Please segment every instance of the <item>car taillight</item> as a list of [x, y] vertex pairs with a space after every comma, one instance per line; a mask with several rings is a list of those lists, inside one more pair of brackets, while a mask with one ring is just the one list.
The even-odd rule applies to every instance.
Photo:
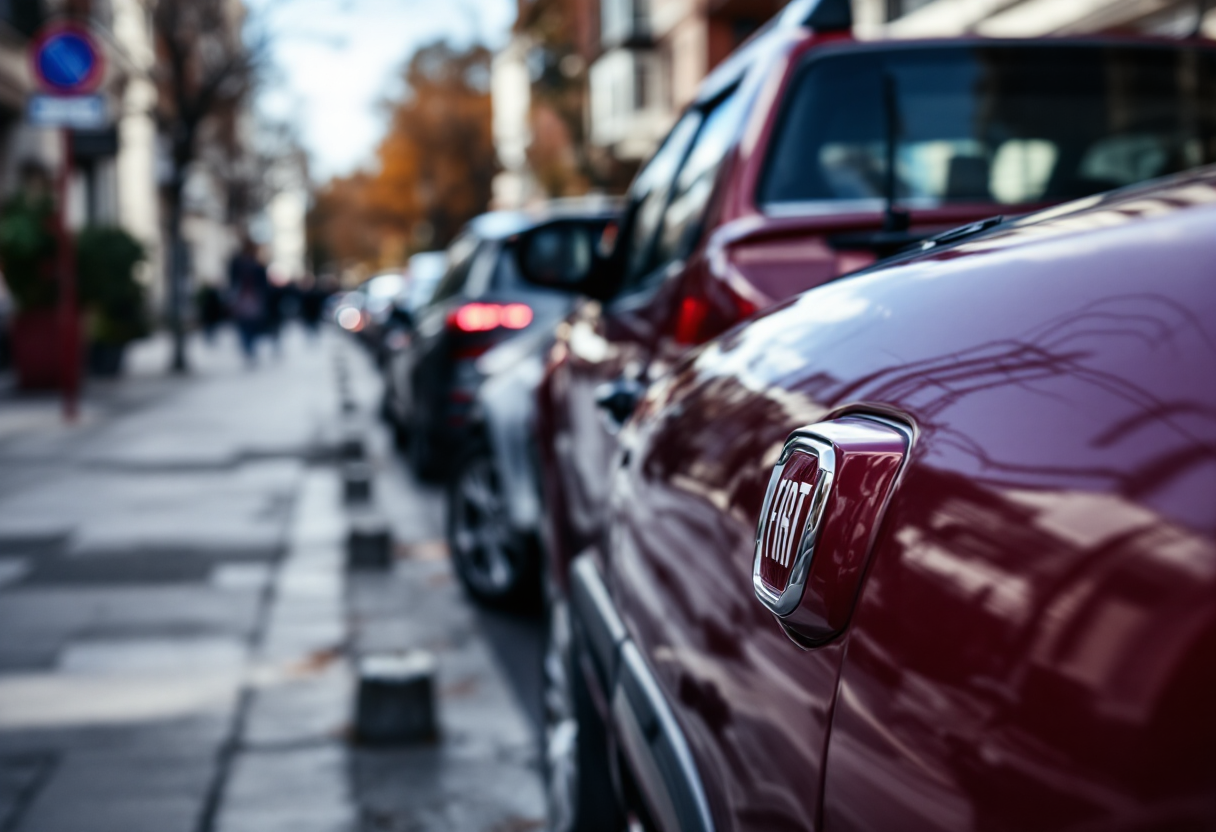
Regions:
[[703, 343], [721, 332], [755, 313], [758, 309], [755, 304], [733, 292], [729, 292], [733, 308], [727, 315], [719, 307], [712, 315], [709, 301], [701, 297], [693, 295], [686, 296], [681, 300], [674, 327], [674, 336], [677, 343], [688, 345]]
[[522, 303], [501, 304], [476, 302], [465, 304], [450, 313], [447, 320], [448, 326], [462, 332], [486, 332], [501, 327], [509, 329], [524, 329], [533, 321], [533, 313], [530, 307]]

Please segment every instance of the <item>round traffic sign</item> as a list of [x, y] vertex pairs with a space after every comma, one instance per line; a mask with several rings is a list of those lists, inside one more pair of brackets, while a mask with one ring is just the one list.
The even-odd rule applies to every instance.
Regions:
[[49, 26], [36, 37], [31, 47], [33, 67], [36, 76], [47, 90], [64, 94], [77, 94], [91, 92], [99, 85], [102, 76], [103, 66], [102, 56], [87, 29], [73, 24], [62, 23]]

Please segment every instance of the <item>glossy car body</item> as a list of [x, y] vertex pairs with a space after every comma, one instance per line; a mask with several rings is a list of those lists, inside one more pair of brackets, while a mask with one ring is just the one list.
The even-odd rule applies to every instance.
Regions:
[[[898, 243], [995, 214], [1031, 210], [1032, 204], [999, 205], [990, 198], [900, 200], [902, 213], [886, 214], [880, 198], [765, 201], [766, 188], [772, 188], [785, 123], [795, 124], [800, 83], [828, 66], [860, 62], [898, 68], [973, 49], [993, 49], [1021, 64], [1001, 82], [1013, 84], [1041, 60], [1044, 49], [1112, 50], [1190, 50], [1212, 65], [1212, 44], [1098, 38], [1042, 41], [855, 42], [847, 32], [802, 24], [839, 3], [804, 1], [791, 3], [776, 22], [709, 75], [698, 97], [631, 189], [614, 261], [605, 268], [627, 274], [621, 288], [581, 304], [560, 328], [539, 398], [540, 453], [545, 497], [544, 541], [556, 586], [564, 587], [569, 561], [603, 533], [608, 496], [606, 482], [618, 449], [615, 434], [632, 401], [690, 348], [774, 303], [870, 263]], [[1073, 172], [1071, 181], [1038, 196], [1039, 206], [1105, 189], [1114, 182]], [[1211, 71], [1194, 74], [1203, 105], [1198, 136], [1210, 136], [1216, 118]], [[908, 131], [931, 130], [940, 113], [926, 102], [922, 118], [913, 110], [886, 119]], [[1068, 106], [1031, 97], [1013, 110], [1052, 114], [1043, 120], [1055, 124], [1070, 122]], [[882, 120], [883, 89], [877, 76], [864, 96], [844, 95], [837, 112], [852, 99], [866, 101], [868, 124]], [[679, 246], [663, 241], [668, 217], [681, 212], [688, 194], [707, 194], [699, 216], [678, 216], [670, 223], [680, 234]], [[1148, 176], [1216, 159], [1216, 147], [1201, 138], [1185, 165], [1180, 156]], [[967, 195], [969, 173], [988, 163], [978, 157], [960, 157], [958, 195]], [[699, 161], [703, 135], [717, 143], [718, 163]], [[647, 267], [629, 277], [634, 251], [651, 252]], [[708, 126], [718, 118], [738, 125], [716, 138]], [[637, 232], [661, 212], [660, 230], [649, 236]], [[1167, 97], [1160, 98], [1165, 118], [1179, 116]], [[813, 155], [795, 142], [786, 156]], [[844, 84], [856, 73], [841, 71], [834, 83]], [[686, 170], [697, 180], [681, 191]], [[929, 165], [925, 158], [909, 168], [913, 173]], [[905, 76], [914, 80], [920, 70], [914, 66]], [[946, 180], [955, 180], [953, 158]], [[1059, 77], [1084, 75], [1083, 68]], [[1073, 111], [1077, 123], [1090, 122]]]
[[[608, 531], [574, 562], [570, 595], [584, 672], [617, 745], [622, 782], [632, 783], [656, 829], [749, 830], [1213, 829], [1216, 823], [1216, 304], [1216, 167], [1160, 183], [1076, 203], [810, 291], [707, 345], [652, 387], [619, 437]], [[760, 602], [752, 589], [758, 530], [771, 473], [789, 437], [809, 425], [846, 424], [901, 425], [908, 437], [899, 478], [860, 489], [880, 502], [847, 536], [862, 544], [854, 593], [828, 599], [844, 610], [839, 633], [809, 642]], [[852, 510], [844, 499], [826, 506], [827, 521]], [[838, 568], [828, 549], [815, 549], [821, 568]]]
[[536, 389], [543, 375], [545, 357], [552, 340], [552, 331], [538, 327], [494, 347], [476, 363], [483, 380], [477, 389], [460, 455], [455, 458], [447, 486], [447, 541], [455, 571], [473, 597], [485, 603], [523, 608], [535, 607], [542, 596], [542, 563], [539, 544], [541, 498], [536, 464], [535, 433]]

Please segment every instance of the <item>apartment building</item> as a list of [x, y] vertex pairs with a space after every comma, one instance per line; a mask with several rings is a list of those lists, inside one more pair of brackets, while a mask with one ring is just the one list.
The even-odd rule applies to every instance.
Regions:
[[589, 71], [590, 109], [590, 141], [621, 159], [639, 161], [648, 156], [673, 123], [676, 115], [693, 97], [702, 78], [744, 40], [785, 5], [783, 0], [600, 0], [600, 50]]

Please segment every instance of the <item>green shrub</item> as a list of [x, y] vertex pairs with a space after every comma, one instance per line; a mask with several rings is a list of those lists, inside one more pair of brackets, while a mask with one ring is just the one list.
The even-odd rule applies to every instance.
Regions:
[[147, 257], [143, 245], [127, 232], [117, 227], [89, 227], [80, 232], [76, 241], [76, 253], [79, 303], [88, 315], [91, 340], [101, 343], [124, 343], [146, 335], [149, 327], [144, 287], [135, 279], [135, 267]]
[[28, 310], [53, 307], [57, 301], [58, 287], [54, 277], [54, 259], [57, 247], [52, 223], [53, 207], [50, 198], [36, 198], [18, 194], [8, 200], [0, 210], [0, 267], [18, 308]]

